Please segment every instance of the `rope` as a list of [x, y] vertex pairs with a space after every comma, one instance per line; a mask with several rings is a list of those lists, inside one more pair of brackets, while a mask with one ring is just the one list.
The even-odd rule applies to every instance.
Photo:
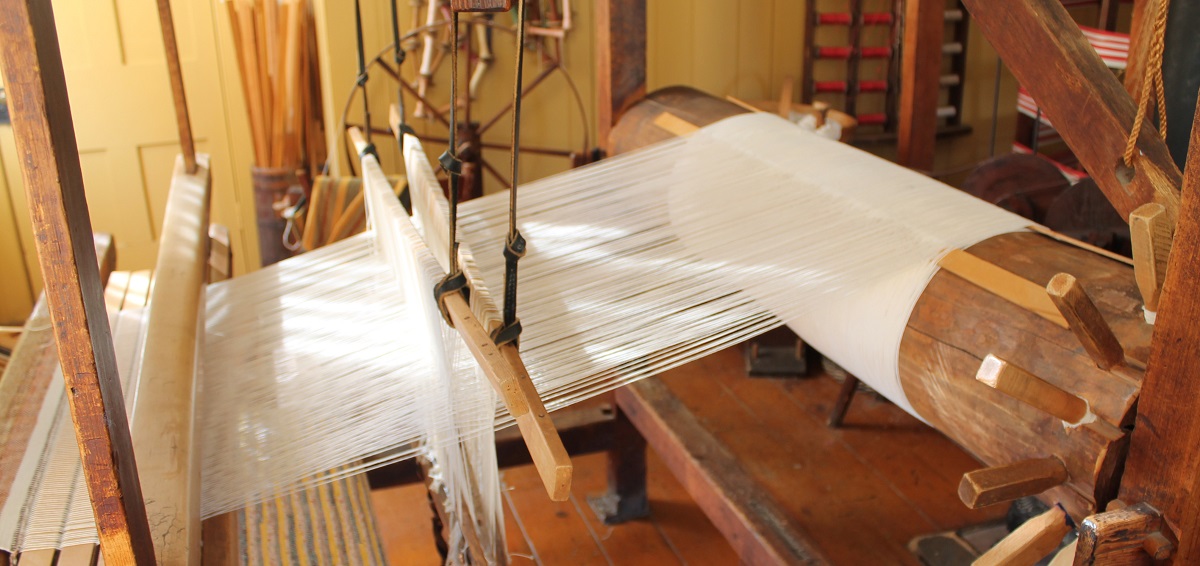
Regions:
[[526, 243], [517, 226], [517, 200], [520, 124], [522, 99], [526, 1], [518, 0], [517, 15], [516, 64], [515, 74], [512, 131], [512, 144], [510, 156], [511, 174], [511, 187], [509, 192], [508, 233], [504, 255], [506, 262], [504, 285], [503, 326], [496, 333], [494, 339], [498, 345], [516, 341], [522, 329], [516, 315], [517, 301], [518, 262], [525, 252]]
[[1124, 162], [1127, 167], [1133, 167], [1133, 161], [1137, 151], [1137, 144], [1145, 118], [1149, 111], [1151, 100], [1147, 89], [1152, 86], [1159, 117], [1159, 132], [1164, 140], [1167, 135], [1167, 114], [1162, 69], [1162, 61], [1165, 42], [1165, 34], [1169, 0], [1158, 0], [1148, 58], [1144, 66], [1142, 79], [1139, 88], [1138, 110], [1128, 140], [1124, 155]]

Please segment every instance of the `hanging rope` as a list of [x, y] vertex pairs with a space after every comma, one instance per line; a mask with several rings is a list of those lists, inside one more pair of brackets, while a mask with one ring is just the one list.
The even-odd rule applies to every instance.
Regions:
[[444, 298], [453, 293], [467, 292], [467, 280], [461, 268], [458, 255], [457, 224], [460, 178], [463, 163], [457, 157], [456, 135], [457, 131], [458, 82], [459, 13], [451, 9], [451, 28], [452, 32], [450, 98], [448, 144], [448, 149], [439, 158], [439, 163], [449, 176], [448, 249], [449, 273], [434, 289], [435, 298], [445, 320], [450, 327], [454, 326], [444, 303]]
[[1137, 151], [1137, 144], [1145, 118], [1149, 111], [1151, 100], [1149, 88], [1154, 88], [1154, 101], [1157, 107], [1159, 120], [1159, 132], [1164, 140], [1167, 135], [1167, 114], [1162, 69], [1162, 65], [1169, 0], [1158, 0], [1154, 23], [1151, 42], [1139, 89], [1138, 109], [1132, 129], [1130, 133], [1124, 155], [1124, 162], [1127, 167], [1133, 167], [1133, 161]]
[[516, 342], [521, 332], [521, 326], [516, 314], [517, 300], [518, 262], [526, 251], [526, 242], [517, 226], [517, 201], [520, 123], [522, 103], [522, 86], [525, 32], [525, 17], [526, 1], [518, 0], [517, 18], [516, 60], [510, 161], [511, 169], [511, 187], [509, 195], [509, 214], [508, 235], [505, 248], [503, 253], [506, 261], [503, 313], [503, 327], [497, 330], [493, 339], [498, 346], [510, 342]]

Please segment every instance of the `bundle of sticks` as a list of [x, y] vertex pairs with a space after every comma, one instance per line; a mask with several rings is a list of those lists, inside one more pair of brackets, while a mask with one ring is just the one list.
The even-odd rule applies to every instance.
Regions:
[[256, 165], [260, 167], [284, 168], [294, 170], [313, 164], [321, 164], [326, 160], [313, 17], [309, 0], [226, 0], [251, 127]]

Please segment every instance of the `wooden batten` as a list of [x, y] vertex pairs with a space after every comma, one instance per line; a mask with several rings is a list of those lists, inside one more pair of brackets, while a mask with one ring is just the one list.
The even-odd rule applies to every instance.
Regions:
[[200, 564], [200, 513], [199, 448], [196, 444], [196, 389], [195, 376], [198, 342], [202, 334], [203, 287], [208, 273], [209, 247], [209, 203], [210, 181], [207, 155], [198, 155], [196, 173], [188, 175], [182, 158], [177, 159], [170, 190], [151, 291], [140, 384], [132, 418], [134, 424], [133, 439], [158, 559], [163, 564]]
[[1030, 281], [963, 250], [952, 250], [939, 261], [940, 267], [1012, 303], [1064, 328], [1068, 327], [1068, 323], [1041, 287]]

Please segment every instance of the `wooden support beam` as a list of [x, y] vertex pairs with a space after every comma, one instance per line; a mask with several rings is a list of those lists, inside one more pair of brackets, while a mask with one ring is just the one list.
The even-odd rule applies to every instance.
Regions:
[[1145, 502], [1159, 510], [1178, 537], [1178, 548], [1174, 562], [1179, 565], [1200, 561], [1200, 449], [1200, 411], [1183, 409], [1180, 401], [1200, 399], [1200, 325], [1195, 324], [1200, 315], [1200, 247], [1200, 157], [1200, 112], [1194, 116], [1191, 146], [1187, 159], [1182, 205], [1166, 274], [1131, 442], [1130, 452], [1121, 485], [1120, 499], [1130, 502]]
[[1069, 325], [1072, 331], [1099, 368], [1107, 369], [1124, 364], [1124, 350], [1098, 308], [1075, 278], [1067, 273], [1059, 273], [1053, 277], [1047, 286], [1047, 293]]
[[623, 111], [646, 94], [646, 12], [645, 0], [597, 0], [596, 5], [596, 63], [598, 78], [596, 85], [598, 98], [597, 113], [597, 143], [605, 152], [611, 152], [609, 134]]
[[1174, 231], [1174, 227], [1168, 218], [1164, 207], [1156, 203], [1148, 203], [1134, 210], [1129, 216], [1131, 245], [1133, 251], [1135, 280], [1142, 295], [1148, 318], [1152, 323], [1155, 319], [1148, 313], [1156, 313], [1161, 297], [1162, 286], [1165, 280]]
[[171, 87], [181, 148], [185, 166], [185, 171], [190, 174], [195, 173], [197, 168], [195, 144], [191, 127], [174, 26], [170, 0], [157, 0], [157, 6], [164, 43], [167, 66]]
[[0, 0], [0, 66], [4, 73], [14, 132], [22, 169], [48, 304], [82, 461], [85, 477], [106, 564], [155, 564], [152, 540], [139, 481], [102, 289], [53, 14], [50, 3], [39, 0]]
[[968, 508], [975, 509], [999, 503], [1012, 501], [1023, 497], [1037, 495], [1048, 489], [1058, 486], [1067, 481], [1068, 473], [1062, 461], [1056, 457], [1048, 457], [1021, 461], [1006, 465], [978, 470], [964, 474], [958, 489], [959, 497]]
[[1072, 520], [1061, 507], [1055, 506], [1048, 511], [1028, 521], [1007, 536], [999, 543], [973, 562], [973, 566], [1025, 566], [1034, 564], [1057, 548], [1066, 534], [1073, 530]]
[[1091, 46], [1059, 0], [964, 0], [976, 23], [1021, 84], [1029, 91], [1117, 211], [1124, 217], [1143, 204], [1154, 201], [1163, 204], [1172, 220], [1178, 210], [1181, 175], [1166, 146], [1149, 120], [1145, 121], [1137, 146], [1140, 151], [1131, 172], [1120, 164], [1136, 113], [1134, 101]]
[[742, 463], [731, 454], [728, 448], [703, 426], [692, 412], [660, 380], [651, 378], [617, 389], [615, 396], [618, 405], [699, 506], [730, 543], [742, 561], [748, 564], [792, 564], [829, 563], [810, 542], [805, 528], [790, 517], [769, 494], [748, 475]]
[[199, 155], [194, 174], [186, 173], [184, 157], [177, 158], [168, 198], [150, 295], [146, 337], [140, 371], [147, 377], [139, 384], [132, 420], [139, 425], [132, 433], [141, 468], [141, 481], [158, 559], [162, 564], [199, 564], [201, 535], [200, 514], [200, 449], [197, 443], [197, 406], [196, 375], [199, 333], [203, 332], [202, 288], [208, 276], [210, 179], [207, 155]]
[[900, 165], [928, 172], [933, 169], [937, 128], [945, 4], [944, 0], [905, 0], [905, 11], [900, 85], [897, 160]]

